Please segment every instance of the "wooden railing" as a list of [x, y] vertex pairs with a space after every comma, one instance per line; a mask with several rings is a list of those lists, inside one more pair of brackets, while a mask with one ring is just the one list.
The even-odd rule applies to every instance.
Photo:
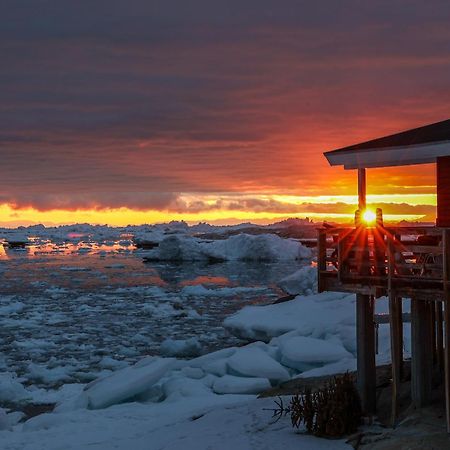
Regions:
[[433, 227], [379, 227], [370, 228], [362, 226], [357, 228], [320, 228], [318, 239], [318, 268], [319, 292], [332, 290], [361, 293], [379, 296], [385, 295], [392, 288], [404, 295], [441, 295], [447, 281], [444, 275], [444, 268], [450, 261], [450, 250], [450, 229]]

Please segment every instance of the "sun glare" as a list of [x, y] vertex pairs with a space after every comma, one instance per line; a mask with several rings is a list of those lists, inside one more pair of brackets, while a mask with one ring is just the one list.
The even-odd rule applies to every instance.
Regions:
[[368, 224], [374, 223], [376, 219], [376, 215], [373, 211], [369, 210], [365, 210], [363, 214], [363, 220]]

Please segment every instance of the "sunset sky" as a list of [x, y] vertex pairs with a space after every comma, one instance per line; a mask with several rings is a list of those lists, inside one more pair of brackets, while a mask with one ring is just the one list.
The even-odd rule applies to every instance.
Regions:
[[[55, 1], [3, 0], [0, 4], [0, 227], [36, 223], [52, 224], [84, 222], [120, 225], [178, 220], [232, 223], [241, 221], [268, 222], [288, 217], [311, 217], [317, 220], [349, 220], [355, 208], [356, 172], [329, 167], [323, 155], [325, 151], [410, 128], [450, 118], [450, 4], [449, 0], [325, 1], [273, 0]], [[431, 165], [368, 171], [369, 203], [382, 207], [387, 218], [435, 220], [435, 168]]]

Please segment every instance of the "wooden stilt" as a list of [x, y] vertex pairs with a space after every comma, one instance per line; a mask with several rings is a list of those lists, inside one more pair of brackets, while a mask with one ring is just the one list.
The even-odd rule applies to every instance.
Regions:
[[[400, 351], [402, 349], [400, 340], [399, 317], [399, 304], [398, 297], [396, 297], [394, 293], [391, 293], [389, 297], [389, 310], [390, 332], [391, 353], [392, 367], [392, 398], [391, 421], [392, 426], [395, 426], [398, 415], [398, 406], [400, 386], [400, 362], [402, 358]], [[400, 319], [401, 321], [401, 314]]]
[[443, 319], [442, 302], [438, 301], [435, 304], [436, 329], [436, 345], [437, 361], [438, 367], [440, 372], [443, 372], [444, 368], [444, 360], [443, 337]]
[[357, 359], [358, 387], [360, 394], [363, 412], [370, 415], [376, 412], [376, 376], [375, 353], [374, 312], [374, 299], [368, 295], [357, 294], [356, 309], [357, 307]]
[[429, 302], [430, 312], [429, 316], [430, 324], [430, 347], [432, 350], [432, 358], [433, 366], [436, 366], [437, 362], [437, 350], [436, 327], [436, 319], [434, 302]]
[[398, 342], [399, 364], [399, 372], [401, 381], [404, 377], [404, 371], [403, 348], [404, 344], [403, 327], [403, 305], [401, 297], [396, 297], [398, 312], [398, 319], [397, 323], [398, 329]]
[[411, 332], [412, 338], [411, 383], [411, 391], [413, 404], [418, 408], [422, 407], [428, 404], [431, 398], [432, 376], [432, 352], [430, 352], [430, 344], [431, 340], [430, 331], [430, 307], [429, 302], [412, 298], [411, 301]]

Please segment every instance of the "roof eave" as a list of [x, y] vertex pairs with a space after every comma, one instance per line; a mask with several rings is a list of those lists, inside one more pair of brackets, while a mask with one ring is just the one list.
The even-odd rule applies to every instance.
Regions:
[[443, 141], [412, 146], [396, 147], [365, 149], [364, 151], [352, 150], [343, 150], [326, 152], [324, 155], [331, 166], [344, 166], [345, 169], [372, 168], [388, 167], [412, 165], [434, 163], [438, 157], [446, 156], [450, 156], [450, 141]]

